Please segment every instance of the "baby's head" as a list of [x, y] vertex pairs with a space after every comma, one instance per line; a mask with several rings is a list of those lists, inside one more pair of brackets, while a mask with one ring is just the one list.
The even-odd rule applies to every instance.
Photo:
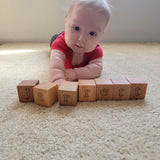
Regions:
[[106, 1], [104, 0], [73, 0], [73, 1], [69, 9], [65, 22], [65, 40], [67, 44], [74, 52], [75, 53], [79, 53], [90, 52], [94, 50], [96, 48], [97, 44], [102, 36], [104, 32], [104, 30], [109, 20], [110, 16], [110, 9]]
[[104, 19], [106, 23], [105, 28], [109, 20], [110, 16], [110, 11], [111, 13], [110, 8], [108, 2], [105, 0], [72, 0], [72, 2], [68, 11], [67, 16], [71, 15], [73, 10], [73, 9], [76, 5], [79, 6], [83, 7], [85, 9], [92, 9], [94, 11], [99, 12], [103, 17], [104, 15]]

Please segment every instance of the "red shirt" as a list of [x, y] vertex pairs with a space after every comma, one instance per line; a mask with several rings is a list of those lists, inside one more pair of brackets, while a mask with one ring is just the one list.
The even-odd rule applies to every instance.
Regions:
[[71, 48], [69, 48], [65, 42], [65, 33], [61, 33], [63, 34], [59, 35], [56, 40], [52, 43], [51, 50], [54, 49], [60, 50], [60, 51], [64, 53], [66, 57], [65, 62], [65, 69], [73, 68], [77, 68], [86, 66], [90, 61], [101, 57], [103, 56], [103, 52], [102, 49], [99, 44], [96, 47], [92, 52], [84, 53], [84, 57], [82, 61], [79, 65], [73, 66], [72, 65], [72, 60], [73, 52]]

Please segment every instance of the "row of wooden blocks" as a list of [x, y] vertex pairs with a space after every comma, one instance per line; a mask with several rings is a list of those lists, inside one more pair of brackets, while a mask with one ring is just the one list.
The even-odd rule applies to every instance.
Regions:
[[37, 104], [45, 106], [50, 106], [56, 102], [58, 100], [60, 105], [71, 105], [75, 106], [76, 105], [78, 100], [81, 101], [86, 101], [107, 100], [118, 100], [139, 99], [144, 99], [145, 97], [146, 92], [147, 88], [147, 83], [143, 80], [139, 78], [126, 78], [122, 79], [104, 79], [80, 80], [77, 82], [63, 81], [59, 88], [56, 84], [49, 82], [43, 83], [39, 83], [39, 80], [23, 80], [19, 85], [18, 83], [17, 89], [20, 103], [21, 102], [33, 102], [33, 101]]

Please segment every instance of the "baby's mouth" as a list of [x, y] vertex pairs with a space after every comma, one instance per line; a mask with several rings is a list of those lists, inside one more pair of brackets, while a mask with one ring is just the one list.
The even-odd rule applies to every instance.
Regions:
[[78, 48], [82, 49], [84, 47], [76, 44], [75, 46]]

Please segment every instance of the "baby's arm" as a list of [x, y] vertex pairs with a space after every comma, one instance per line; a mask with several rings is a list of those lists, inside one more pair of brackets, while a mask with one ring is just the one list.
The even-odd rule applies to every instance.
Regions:
[[95, 59], [89, 62], [89, 64], [84, 67], [78, 68], [76, 68], [74, 69], [76, 73], [77, 77], [77, 79], [86, 79], [95, 78], [100, 76], [103, 68], [103, 63], [102, 58], [98, 58], [96, 59]]
[[67, 69], [65, 73], [65, 76], [67, 80], [73, 80], [82, 79], [86, 79], [95, 78], [100, 76], [103, 68], [103, 63], [102, 58], [99, 58], [95, 59], [89, 62], [89, 64], [83, 67], [71, 69]]
[[53, 82], [57, 83], [59, 86], [61, 82], [65, 80], [64, 72], [65, 72], [64, 66], [65, 58], [65, 54], [62, 52], [58, 50], [53, 49], [51, 52], [49, 67], [49, 71], [50, 81]]

